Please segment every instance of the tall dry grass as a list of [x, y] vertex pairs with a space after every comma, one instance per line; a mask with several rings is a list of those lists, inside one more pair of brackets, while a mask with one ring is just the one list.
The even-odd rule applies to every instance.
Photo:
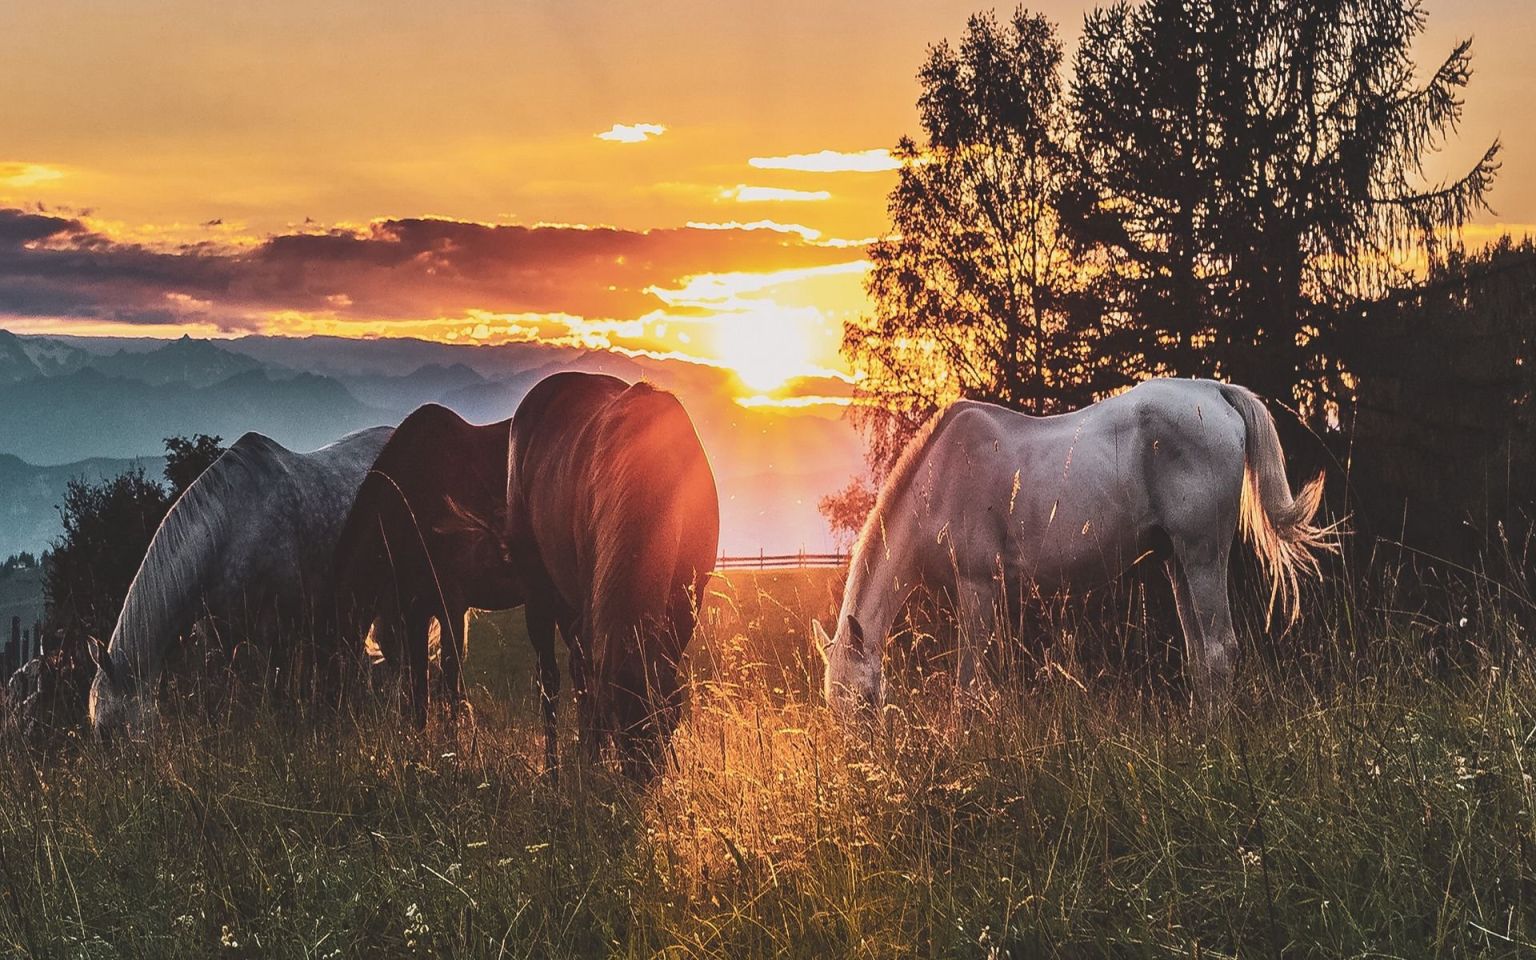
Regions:
[[[1003, 663], [1005, 678], [959, 714], [925, 688], [934, 672], [921, 643], [899, 643], [894, 701], [873, 729], [839, 730], [816, 703], [820, 668], [804, 637], [811, 616], [830, 617], [836, 599], [829, 573], [737, 574], [718, 582], [691, 653], [690, 706], [663, 779], [646, 791], [571, 756], [557, 784], [543, 775], [531, 666], [517, 616], [481, 616], [472, 630], [473, 721], [410, 732], [391, 703], [368, 699], [335, 716], [276, 703], [236, 704], [215, 720], [171, 706], [153, 743], [106, 748], [82, 742], [45, 752], [0, 748], [0, 952], [18, 956], [305, 957], [410, 955], [544, 957], [1518, 956], [1536, 948], [1535, 695], [1518, 603], [1475, 585], [1409, 614], [1391, 582], [1322, 591], [1299, 633], [1260, 641], [1260, 611], [1244, 610], [1245, 655], [1235, 704], [1217, 718], [1190, 717], [1177, 677], [1158, 667], [1161, 630], [1125, 602], [1120, 620], [1062, 609], [1030, 629], [1053, 642]], [[1140, 644], [1152, 668], [1128, 666], [1116, 651]]]

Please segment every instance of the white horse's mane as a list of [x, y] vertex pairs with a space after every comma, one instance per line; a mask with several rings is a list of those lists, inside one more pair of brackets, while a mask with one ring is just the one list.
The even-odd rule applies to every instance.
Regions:
[[875, 504], [866, 518], [852, 548], [851, 557], [862, 556], [873, 544], [873, 539], [881, 528], [890, 510], [911, 485], [933, 438], [941, 425], [954, 410], [974, 402], [961, 400], [951, 403], [933, 414], [923, 423], [908, 441], [880, 487]]

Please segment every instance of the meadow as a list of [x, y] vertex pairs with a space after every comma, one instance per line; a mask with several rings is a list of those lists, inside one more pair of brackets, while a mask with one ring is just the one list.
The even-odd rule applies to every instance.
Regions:
[[737, 572], [716, 581], [691, 653], [690, 705], [664, 779], [643, 790], [604, 768], [577, 763], [569, 708], [561, 716], [568, 759], [557, 782], [544, 776], [530, 659], [518, 615], [478, 615], [470, 633], [471, 720], [410, 731], [389, 702], [368, 699], [339, 717], [279, 703], [243, 703], [212, 719], [170, 706], [152, 743], [104, 747], [77, 739], [45, 750], [0, 746], [0, 955], [47, 957], [1013, 957], [1316, 957], [1521, 956], [1536, 948], [1536, 680], [1523, 656], [1523, 629], [1495, 591], [1471, 591], [1454, 610], [1414, 614], [1342, 591], [1314, 598], [1305, 625], [1267, 644], [1249, 611], [1238, 701], [1217, 718], [1190, 715], [1175, 670], [1125, 664], [1101, 653], [1122, 641], [1150, 645], [1133, 616], [1102, 638], [1066, 615], [1053, 625], [1051, 649], [1018, 658], [1010, 678], [958, 714], [934, 690], [944, 682], [916, 656], [899, 659], [893, 702], [874, 729], [840, 730], [819, 705], [819, 662], [805, 640], [809, 619], [834, 614], [837, 571]]

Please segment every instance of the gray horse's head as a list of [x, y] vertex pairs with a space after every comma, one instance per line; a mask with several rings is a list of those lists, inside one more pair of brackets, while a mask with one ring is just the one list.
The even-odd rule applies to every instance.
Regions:
[[825, 661], [824, 694], [827, 704], [840, 716], [868, 709], [877, 709], [883, 705], [883, 641], [867, 642], [860, 622], [853, 615], [847, 615], [838, 624], [836, 635], [829, 639], [819, 622], [813, 622], [813, 638]]
[[90, 688], [88, 703], [92, 729], [99, 738], [117, 735], [138, 736], [146, 732], [155, 720], [156, 706], [154, 697], [146, 693], [146, 686], [138, 675], [126, 663], [114, 661], [110, 652], [93, 636], [89, 641], [89, 650], [98, 670]]

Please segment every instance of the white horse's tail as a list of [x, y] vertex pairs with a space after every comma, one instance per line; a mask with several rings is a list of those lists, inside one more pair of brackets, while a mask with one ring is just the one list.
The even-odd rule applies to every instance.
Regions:
[[1337, 551], [1337, 524], [1319, 525], [1314, 519], [1321, 504], [1325, 475], [1321, 472], [1293, 496], [1287, 480], [1283, 450], [1272, 416], [1254, 393], [1240, 385], [1218, 384], [1223, 397], [1241, 416], [1245, 430], [1245, 478], [1239, 522], [1245, 537], [1254, 548], [1271, 583], [1270, 611], [1278, 598], [1289, 610], [1290, 621], [1294, 622], [1300, 613], [1299, 582], [1302, 575], [1321, 576], [1317, 553]]

